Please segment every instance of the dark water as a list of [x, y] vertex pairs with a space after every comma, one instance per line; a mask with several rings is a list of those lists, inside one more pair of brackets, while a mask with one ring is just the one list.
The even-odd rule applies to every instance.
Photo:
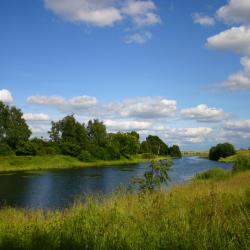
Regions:
[[[32, 172], [25, 172], [9, 174], [4, 174], [0, 175], [0, 204], [27, 208], [39, 208], [54, 209], [68, 207], [79, 195], [90, 193], [110, 193], [120, 184], [127, 185], [132, 177], [136, 175], [143, 174], [149, 164], [143, 163], [134, 165], [114, 167], [77, 169], [67, 170], [55, 170]], [[175, 160], [170, 173], [171, 179], [171, 184], [184, 182], [190, 180], [197, 172], [201, 172], [213, 167], [220, 167], [227, 170], [231, 170], [232, 164], [219, 163], [196, 157], [183, 157], [185, 158]]]

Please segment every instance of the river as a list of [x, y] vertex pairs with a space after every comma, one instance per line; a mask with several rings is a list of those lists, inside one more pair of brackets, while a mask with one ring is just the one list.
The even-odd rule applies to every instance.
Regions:
[[[0, 202], [1, 206], [10, 206], [26, 208], [62, 209], [69, 206], [73, 203], [75, 199], [83, 194], [96, 193], [102, 193], [107, 194], [112, 192], [119, 184], [128, 185], [130, 179], [134, 176], [142, 174], [147, 169], [148, 163], [142, 163], [134, 165], [122, 166], [117, 167], [113, 166], [100, 168], [89, 168], [62, 170], [54, 170], [30, 172], [19, 172], [8, 174], [0, 174]], [[220, 167], [226, 170], [230, 170], [233, 164], [215, 162], [194, 156], [188, 156], [181, 159], [175, 159], [170, 173], [171, 181], [171, 185], [188, 181], [197, 173], [207, 170], [213, 167]]]

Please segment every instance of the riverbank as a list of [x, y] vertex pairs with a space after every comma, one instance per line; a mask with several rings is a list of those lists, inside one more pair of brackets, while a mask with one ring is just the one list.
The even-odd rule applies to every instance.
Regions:
[[236, 162], [238, 158], [243, 157], [249, 158], [250, 160], [250, 150], [238, 150], [235, 155], [230, 156], [225, 158], [222, 158], [218, 161], [222, 162], [227, 163], [232, 163]]
[[218, 249], [245, 250], [250, 248], [250, 181], [250, 171], [233, 175], [227, 179], [219, 180], [196, 180], [189, 184], [175, 186], [170, 192], [155, 192], [141, 195], [122, 192], [105, 198], [101, 197], [90, 198], [86, 204], [78, 203], [65, 211], [47, 212], [40, 210], [26, 210], [10, 208], [1, 208], [0, 213], [0, 249], [17, 249], [21, 250], [38, 249], [132, 249]]
[[[104, 161], [86, 162], [82, 162], [75, 158], [69, 156], [57, 155], [55, 156], [0, 156], [0, 173], [6, 172], [29, 171], [43, 170], [54, 169], [70, 169], [74, 168], [97, 167], [114, 166], [127, 165], [141, 163], [150, 161], [150, 159], [144, 159], [140, 154], [130, 159], [123, 159], [111, 161]], [[155, 159], [165, 159], [168, 157], [159, 157]]]

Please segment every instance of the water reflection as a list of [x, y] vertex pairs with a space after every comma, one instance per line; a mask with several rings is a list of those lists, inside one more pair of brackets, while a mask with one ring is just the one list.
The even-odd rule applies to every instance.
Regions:
[[[72, 170], [55, 170], [40, 172], [29, 172], [15, 173], [11, 175], [0, 175], [0, 203], [18, 207], [47, 208], [52, 209], [68, 207], [74, 201], [76, 197], [82, 194], [95, 193], [111, 193], [119, 184], [128, 185], [130, 179], [136, 175], [143, 174], [149, 164], [142, 163], [134, 165], [115, 167], [76, 169]], [[196, 157], [183, 157], [185, 158], [175, 160], [170, 175], [172, 184], [179, 183], [189, 180], [198, 172], [204, 171], [215, 166], [229, 170], [232, 166], [231, 164], [219, 163]]]

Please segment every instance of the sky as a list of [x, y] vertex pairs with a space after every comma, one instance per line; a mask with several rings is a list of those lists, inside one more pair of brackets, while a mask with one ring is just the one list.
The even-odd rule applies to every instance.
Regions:
[[106, 124], [109, 132], [136, 130], [143, 140], [149, 134], [159, 135], [168, 145], [177, 144], [184, 150], [204, 150], [215, 144], [229, 141], [238, 148], [250, 146], [250, 0], [242, 0], [84, 0], [1, 0], [0, 5], [0, 100], [9, 105], [15, 105], [22, 110], [34, 136], [48, 137], [47, 132], [50, 128], [50, 123], [72, 114], [81, 122], [86, 122], [90, 119], [98, 118]]

